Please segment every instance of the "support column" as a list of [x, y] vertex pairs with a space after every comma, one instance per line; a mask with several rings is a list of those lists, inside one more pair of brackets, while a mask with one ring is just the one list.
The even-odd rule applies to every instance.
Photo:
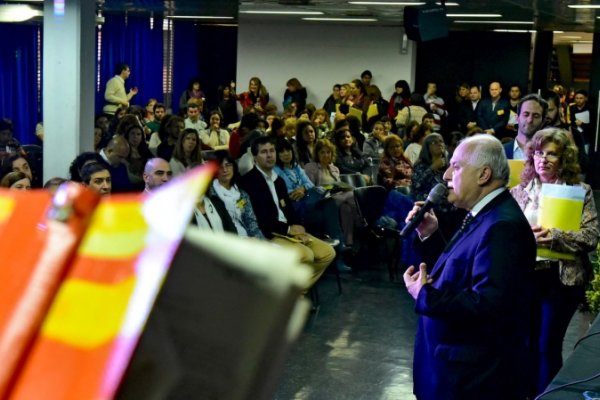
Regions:
[[541, 88], [542, 92], [548, 88], [548, 84], [549, 70], [552, 56], [553, 36], [553, 31], [538, 31], [536, 37], [535, 44], [533, 50], [534, 51], [533, 62], [532, 86], [531, 91], [537, 93]]
[[68, 168], [72, 160], [82, 151], [93, 151], [95, 60], [95, 3], [84, 0], [65, 0], [64, 15], [55, 15], [54, 0], [44, 0], [43, 71], [43, 100], [44, 142], [44, 181], [55, 176], [68, 178]]

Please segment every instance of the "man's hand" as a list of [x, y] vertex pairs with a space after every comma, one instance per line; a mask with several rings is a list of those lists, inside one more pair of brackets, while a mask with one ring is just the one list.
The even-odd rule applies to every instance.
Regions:
[[[423, 220], [416, 229], [420, 237], [427, 237], [434, 233], [438, 228], [438, 221], [432, 209], [425, 214]], [[424, 201], [417, 201], [414, 205], [412, 210], [408, 214], [405, 220], [406, 224], [416, 215], [424, 204]]]
[[303, 226], [299, 225], [290, 225], [289, 230], [289, 236], [293, 236], [294, 237], [298, 236], [302, 236], [306, 234], [306, 232]]
[[419, 265], [419, 271], [415, 271], [414, 266], [410, 266], [406, 271], [403, 276], [406, 288], [411, 296], [416, 300], [419, 293], [421, 289], [424, 285], [428, 284], [432, 281], [427, 274], [427, 266], [424, 262]]
[[303, 187], [299, 187], [289, 194], [290, 198], [295, 201], [297, 201], [301, 199], [305, 196], [306, 192], [306, 189]]
[[130, 91], [130, 92], [132, 95], [136, 95], [138, 93], [138, 89], [137, 87], [133, 87]]

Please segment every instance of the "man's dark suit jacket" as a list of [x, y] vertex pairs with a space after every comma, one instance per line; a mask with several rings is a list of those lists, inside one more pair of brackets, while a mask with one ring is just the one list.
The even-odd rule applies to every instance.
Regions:
[[258, 222], [259, 227], [263, 233], [267, 238], [273, 238], [273, 232], [283, 235], [287, 234], [288, 227], [293, 224], [298, 224], [298, 219], [293, 208], [292, 201], [289, 197], [285, 183], [281, 177], [277, 177], [274, 183], [277, 195], [280, 203], [279, 205], [287, 219], [287, 224], [279, 221], [277, 208], [265, 178], [256, 166], [242, 177], [239, 182], [242, 189], [247, 192], [251, 200], [252, 206]]
[[487, 98], [480, 100], [477, 110], [477, 125], [484, 130], [489, 129], [494, 129], [494, 136], [501, 138], [506, 136], [506, 126], [509, 120], [510, 112], [510, 104], [506, 99], [502, 98], [499, 99], [494, 109], [491, 108], [493, 104], [491, 98]]
[[482, 209], [463, 233], [459, 232], [444, 250], [445, 243], [436, 233], [420, 245], [425, 260], [442, 252], [430, 273], [434, 282], [424, 286], [417, 297], [416, 312], [420, 315], [414, 350], [414, 392], [419, 400], [524, 399], [527, 392], [527, 384], [532, 368], [529, 341], [531, 333], [533, 292], [532, 276], [536, 257], [536, 243], [529, 224], [509, 191], [505, 190]]
[[458, 127], [463, 133], [467, 133], [467, 124], [470, 122], [477, 122], [477, 113], [481, 103], [481, 101], [478, 102], [474, 110], [473, 108], [471, 99], [460, 103], [457, 119]]

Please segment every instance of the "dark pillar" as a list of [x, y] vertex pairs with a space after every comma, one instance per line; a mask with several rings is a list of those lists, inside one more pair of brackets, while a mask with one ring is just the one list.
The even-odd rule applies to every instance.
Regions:
[[553, 31], [539, 31], [537, 34], [534, 47], [533, 68], [532, 83], [531, 92], [537, 92], [540, 88], [542, 91], [548, 89], [549, 72], [552, 55], [553, 43]]

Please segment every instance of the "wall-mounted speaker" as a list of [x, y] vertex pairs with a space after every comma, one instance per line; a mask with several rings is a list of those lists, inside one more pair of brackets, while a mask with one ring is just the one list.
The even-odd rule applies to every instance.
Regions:
[[404, 29], [409, 39], [419, 42], [423, 42], [448, 37], [448, 25], [445, 7], [436, 5], [425, 5], [423, 6], [408, 6], [404, 8]]

